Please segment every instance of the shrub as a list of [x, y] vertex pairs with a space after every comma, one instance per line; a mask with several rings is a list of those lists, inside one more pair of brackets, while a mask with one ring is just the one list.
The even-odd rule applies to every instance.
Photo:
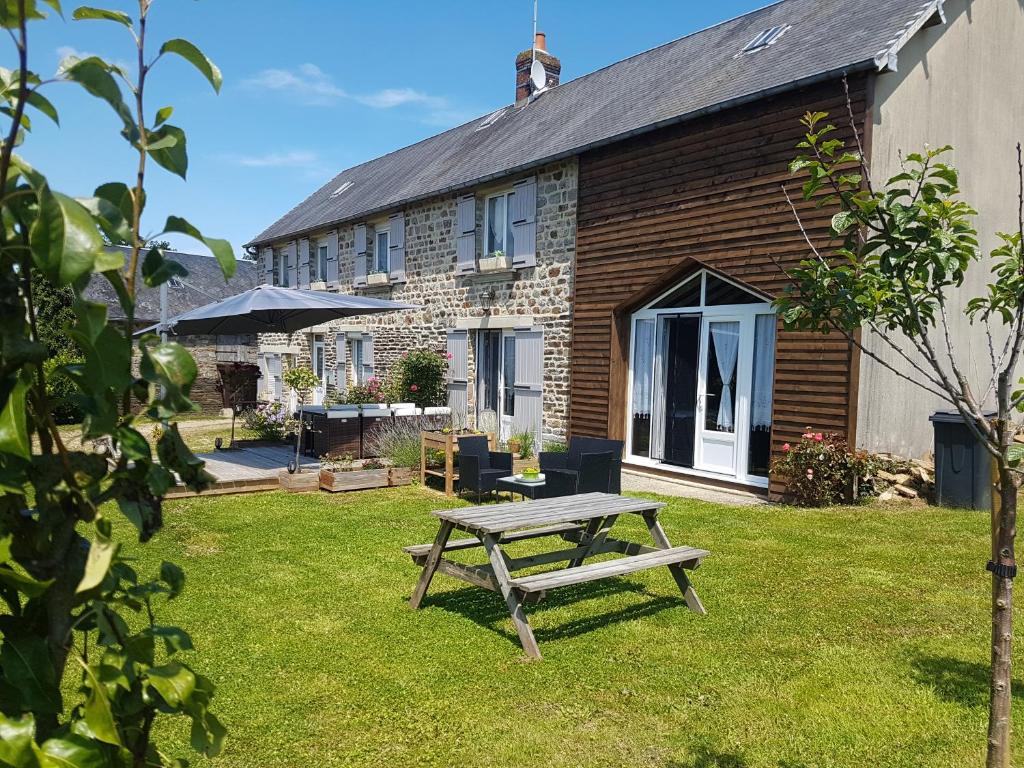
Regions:
[[262, 403], [255, 408], [244, 412], [242, 418], [245, 428], [255, 433], [259, 439], [274, 441], [283, 440], [286, 432], [290, 425], [290, 421], [287, 417], [287, 410], [284, 404], [279, 402]]
[[370, 454], [388, 459], [394, 466], [415, 469], [420, 467], [421, 431], [430, 431], [443, 428], [447, 421], [445, 417], [418, 416], [416, 417], [400, 417], [393, 421], [383, 421], [376, 424], [366, 443], [366, 452]]
[[534, 451], [535, 437], [534, 433], [528, 430], [524, 430], [513, 434], [508, 439], [508, 443], [512, 443], [517, 444], [518, 450], [517, 449], [518, 458], [525, 460], [531, 459], [534, 455]]
[[394, 402], [413, 402], [418, 407], [432, 407], [443, 406], [447, 400], [445, 377], [447, 369], [447, 360], [445, 356], [436, 352], [425, 350], [415, 350], [404, 353], [392, 367], [390, 386], [390, 399]]
[[84, 359], [68, 351], [61, 351], [46, 359], [44, 366], [46, 382], [46, 393], [53, 407], [54, 421], [59, 424], [69, 424], [81, 422], [84, 416], [79, 389], [63, 370], [66, 366], [84, 364]]
[[374, 377], [370, 377], [364, 384], [352, 384], [339, 399], [341, 403], [350, 404], [373, 403], [381, 403], [386, 401], [387, 397], [386, 391], [380, 380]]
[[792, 446], [787, 442], [782, 448], [783, 454], [773, 462], [773, 471], [786, 481], [787, 493], [798, 505], [819, 507], [851, 501], [873, 492], [873, 486], [865, 481], [873, 473], [874, 461], [870, 454], [861, 451], [853, 452], [839, 434], [812, 432], [810, 427], [798, 444]]
[[544, 442], [543, 449], [544, 452], [553, 453], [564, 453], [568, 451], [568, 446], [566, 442], [557, 440]]

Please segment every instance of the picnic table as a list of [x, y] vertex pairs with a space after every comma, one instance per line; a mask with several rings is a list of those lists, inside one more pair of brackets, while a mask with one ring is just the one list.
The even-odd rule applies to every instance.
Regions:
[[[710, 552], [686, 546], [672, 546], [657, 517], [664, 503], [603, 493], [593, 493], [552, 499], [434, 511], [441, 524], [433, 543], [403, 548], [422, 569], [410, 601], [412, 608], [419, 608], [436, 571], [503, 595], [525, 653], [538, 660], [541, 655], [523, 606], [540, 600], [550, 590], [659, 567], [668, 567], [690, 609], [701, 615], [706, 612], [685, 571], [696, 569]], [[654, 547], [609, 536], [618, 517], [629, 514], [641, 515], [654, 543]], [[506, 553], [506, 544], [550, 537], [573, 545], [519, 558]], [[468, 565], [446, 558], [447, 553], [483, 547], [488, 557], [489, 565]], [[566, 561], [565, 568], [518, 577], [512, 575], [517, 571]], [[587, 559], [605, 553], [620, 553], [623, 557], [586, 564]], [[450, 539], [456, 529], [471, 534], [468, 538]]]

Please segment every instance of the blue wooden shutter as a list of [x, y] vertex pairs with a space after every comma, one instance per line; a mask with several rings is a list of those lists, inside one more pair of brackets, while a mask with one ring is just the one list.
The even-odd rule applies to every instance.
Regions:
[[330, 289], [337, 289], [339, 286], [339, 233], [336, 231], [328, 233], [327, 239], [328, 250], [327, 263], [327, 271], [326, 280]]
[[544, 364], [543, 329], [515, 329], [515, 352], [514, 411], [513, 424], [515, 432], [528, 431], [535, 434], [535, 450], [539, 450], [542, 445], [543, 399], [543, 376]]
[[456, 274], [462, 275], [475, 273], [477, 268], [476, 257], [476, 199], [474, 195], [466, 195], [458, 199], [456, 222]]
[[536, 222], [536, 179], [532, 177], [514, 184], [514, 194], [510, 213], [514, 239], [512, 258], [514, 268], [527, 268], [536, 266], [537, 235]]
[[310, 262], [311, 258], [311, 244], [309, 239], [301, 239], [298, 245], [298, 278], [297, 287], [304, 289], [310, 288], [311, 276]]
[[406, 282], [405, 253], [405, 214], [401, 212], [390, 217], [389, 221], [390, 231], [389, 263], [390, 267], [390, 281], [402, 283]]
[[353, 286], [360, 287], [366, 286], [367, 282], [366, 278], [367, 272], [367, 229], [365, 224], [357, 224], [354, 231], [355, 239], [355, 250], [354, 273]]
[[274, 256], [272, 248], [266, 248], [262, 250], [263, 280], [263, 284], [270, 285], [275, 285], [274, 266]]
[[447, 335], [448, 371], [447, 379], [448, 397], [448, 406], [451, 410], [453, 426], [460, 428], [467, 426], [468, 414], [468, 330], [450, 330]]

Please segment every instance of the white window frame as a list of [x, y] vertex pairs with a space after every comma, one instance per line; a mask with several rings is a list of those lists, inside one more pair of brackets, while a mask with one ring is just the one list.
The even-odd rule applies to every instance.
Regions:
[[[626, 454], [624, 460], [631, 464], [654, 468], [663, 471], [709, 479], [725, 480], [759, 488], [768, 488], [769, 479], [748, 473], [749, 405], [752, 385], [753, 337], [756, 315], [776, 315], [776, 310], [766, 297], [763, 303], [736, 305], [706, 305], [707, 277], [712, 276], [757, 297], [757, 293], [745, 286], [720, 274], [701, 269], [697, 274], [676, 283], [631, 316], [626, 397], [631, 402], [634, 389], [634, 372], [637, 323], [642, 320], [654, 320], [656, 333], [655, 350], [660, 346], [662, 317], [689, 314], [701, 315], [705, 321], [740, 319], [742, 332], [737, 369], [736, 414], [745, 424], [745, 429], [736, 431], [736, 474], [725, 474], [697, 468], [679, 467], [660, 460], [633, 454], [633, 421], [630, 408], [626, 408], [625, 442]], [[656, 308], [658, 304], [685, 283], [695, 278], [701, 282], [700, 301], [697, 306]], [[652, 376], [660, 373], [656, 354]], [[654, 398], [657, 388], [652, 385], [650, 397]], [[652, 418], [651, 430], [655, 428]], [[695, 442], [701, 442], [698, 435]]]
[[361, 380], [363, 365], [363, 340], [360, 338], [350, 338], [348, 340], [349, 348], [348, 360], [350, 379], [353, 385], [362, 385], [366, 383]]
[[[311, 279], [312, 282], [327, 282], [327, 262], [329, 255], [329, 249], [327, 240], [317, 241], [313, 263], [310, 270], [315, 274]], [[323, 258], [321, 262], [321, 253], [323, 253]], [[315, 271], [312, 267], [315, 266]]]
[[[508, 237], [512, 232], [512, 226], [510, 218], [511, 203], [516, 191], [512, 187], [497, 193], [487, 195], [484, 201], [484, 216], [483, 249], [485, 257], [492, 257], [499, 249], [506, 256], [511, 256], [508, 247]], [[490, 201], [499, 198], [504, 198], [504, 222], [502, 248], [498, 249], [491, 249], [488, 241], [490, 233]]]
[[278, 280], [277, 285], [281, 287], [289, 287], [288, 276], [288, 256], [287, 249], [276, 249], [278, 264]]
[[[390, 274], [390, 229], [385, 226], [375, 229], [374, 236], [373, 270], [368, 270], [368, 274], [379, 273]], [[387, 247], [383, 249], [383, 254], [385, 261], [385, 269], [380, 269], [381, 258], [380, 237], [386, 237]]]

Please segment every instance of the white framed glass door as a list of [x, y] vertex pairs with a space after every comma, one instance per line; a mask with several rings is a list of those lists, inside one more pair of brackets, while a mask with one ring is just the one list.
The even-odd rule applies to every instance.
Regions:
[[733, 475], [737, 475], [737, 424], [742, 417], [739, 406], [742, 394], [739, 387], [738, 367], [742, 330], [745, 323], [742, 317], [705, 317], [701, 325], [701, 348], [696, 405], [696, 445], [694, 466], [705, 471]]
[[312, 368], [319, 381], [319, 385], [314, 388], [312, 395], [312, 405], [322, 405], [325, 399], [327, 383], [326, 345], [322, 337], [315, 337], [312, 344], [311, 353], [311, 358]]
[[627, 462], [763, 487], [767, 486], [770, 457], [776, 315], [766, 298], [713, 272], [700, 271], [667, 291], [645, 308], [632, 314], [626, 434]]
[[515, 333], [509, 330], [485, 329], [477, 332], [477, 426], [481, 426], [488, 418], [485, 414], [490, 411], [497, 420], [498, 436], [501, 441], [511, 436], [515, 411]]

